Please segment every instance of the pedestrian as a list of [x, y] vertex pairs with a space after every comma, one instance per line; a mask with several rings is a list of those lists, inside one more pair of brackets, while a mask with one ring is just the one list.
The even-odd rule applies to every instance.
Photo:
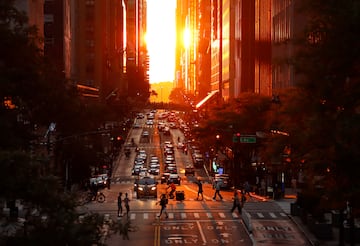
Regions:
[[168, 214], [166, 209], [166, 205], [168, 202], [168, 201], [165, 194], [162, 194], [161, 198], [159, 202], [156, 204], [160, 204], [161, 207], [160, 214], [156, 217], [160, 218], [163, 212], [164, 214], [165, 212], [166, 218], [168, 218]]
[[238, 209], [239, 214], [242, 214], [242, 203], [241, 198], [242, 200], [242, 195], [240, 191], [238, 190], [237, 189], [234, 193], [233, 204], [233, 208], [232, 206], [231, 212], [233, 213], [236, 208]]
[[244, 184], [244, 192], [245, 196], [246, 194], [250, 195], [248, 196], [251, 197], [250, 190], [251, 192], [251, 188], [249, 183], [248, 182], [247, 180]]
[[111, 177], [109, 176], [107, 180], [107, 188], [110, 189], [111, 181]]
[[176, 196], [174, 194], [176, 190], [176, 184], [175, 186], [174, 182], [171, 182], [167, 188], [165, 189], [169, 189], [169, 188], [171, 189], [169, 195], [170, 199], [172, 199]]
[[97, 181], [94, 181], [90, 183], [90, 190], [92, 197], [92, 199], [90, 200], [95, 201], [97, 196], [98, 190], [98, 186], [96, 182]]
[[201, 200], [203, 200], [203, 192], [202, 183], [200, 179], [198, 179], [197, 182], [198, 188], [198, 192], [196, 200], [199, 200], [199, 196], [201, 195]]
[[122, 216], [123, 209], [122, 204], [122, 192], [119, 192], [118, 199], [118, 210], [117, 214], [118, 212], [118, 217]]
[[215, 191], [213, 199], [216, 200], [216, 199], [217, 194], [222, 201], [223, 198], [220, 193], [221, 185], [221, 181], [216, 181], [215, 184]]
[[128, 193], [125, 193], [125, 197], [123, 201], [126, 209], [126, 214], [128, 218], [129, 215], [130, 208], [129, 205], [130, 199], [128, 197]]

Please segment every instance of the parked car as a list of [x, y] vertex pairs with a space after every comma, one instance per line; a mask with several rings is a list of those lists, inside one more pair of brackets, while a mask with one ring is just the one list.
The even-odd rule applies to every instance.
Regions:
[[157, 198], [157, 187], [158, 183], [153, 177], [149, 176], [145, 176], [135, 180], [134, 187], [134, 191], [136, 191], [137, 197], [139, 199], [145, 197], [153, 197]]

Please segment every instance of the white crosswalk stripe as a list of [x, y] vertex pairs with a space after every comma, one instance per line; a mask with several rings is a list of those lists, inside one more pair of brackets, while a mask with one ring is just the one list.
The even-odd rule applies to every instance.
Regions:
[[239, 218], [238, 214], [237, 214], [233, 212], [232, 215], [233, 218]]
[[149, 214], [148, 213], [144, 213], [144, 219], [149, 219]]
[[[204, 219], [212, 219], [216, 218], [223, 219], [241, 219], [241, 215], [235, 211], [231, 213], [219, 212], [168, 212], [168, 219], [182, 220], [191, 219], [199, 220]], [[250, 213], [246, 212], [246, 215], [254, 219], [262, 219], [269, 218], [273, 219], [280, 218], [287, 215], [283, 213], [265, 212], [258, 212]], [[129, 217], [130, 220], [142, 219], [144, 220], [155, 219], [159, 212], [146, 212], [142, 213], [138, 212], [130, 212]], [[110, 214], [104, 214], [105, 218], [109, 218]]]
[[256, 213], [259, 218], [264, 218], [264, 215], [261, 213]]

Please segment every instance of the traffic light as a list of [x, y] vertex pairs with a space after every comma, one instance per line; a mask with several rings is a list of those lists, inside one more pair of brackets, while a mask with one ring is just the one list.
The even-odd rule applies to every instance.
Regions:
[[233, 143], [237, 143], [240, 142], [240, 138], [241, 134], [239, 133], [235, 133], [237, 134], [233, 134], [233, 140], [232, 138], [233, 142]]
[[118, 148], [120, 148], [123, 143], [124, 142], [122, 137], [121, 136], [117, 136], [114, 141], [114, 146]]

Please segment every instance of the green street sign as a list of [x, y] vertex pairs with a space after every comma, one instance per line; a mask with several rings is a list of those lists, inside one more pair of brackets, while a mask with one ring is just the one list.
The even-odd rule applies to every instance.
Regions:
[[240, 143], [256, 143], [256, 136], [240, 136]]

